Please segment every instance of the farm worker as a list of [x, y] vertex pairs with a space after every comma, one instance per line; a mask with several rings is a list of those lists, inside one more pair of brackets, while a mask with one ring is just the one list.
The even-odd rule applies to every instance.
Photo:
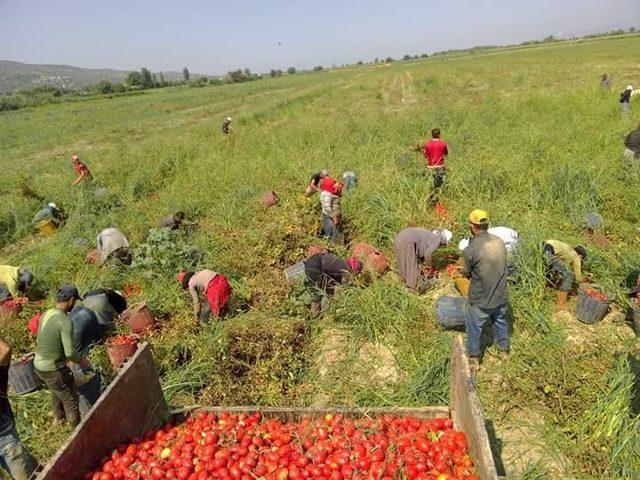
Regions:
[[358, 182], [356, 174], [352, 171], [345, 171], [343, 174], [342, 179], [343, 177], [343, 183], [346, 191], [350, 191], [351, 189], [356, 187]]
[[127, 303], [126, 299], [122, 293], [111, 289], [98, 289], [87, 292], [84, 296], [83, 301], [83, 306], [93, 312], [98, 322], [98, 331], [101, 336], [105, 335], [111, 328], [118, 315], [125, 311], [127, 307]]
[[482, 210], [475, 210], [470, 213], [469, 218], [470, 229], [473, 237], [468, 246], [463, 252], [463, 266], [462, 273], [463, 277], [470, 279], [468, 298], [468, 305], [465, 322], [467, 337], [467, 351], [472, 372], [477, 371], [482, 351], [482, 333], [484, 324], [488, 321], [492, 321], [495, 345], [504, 357], [508, 354], [510, 348], [507, 316], [508, 304], [507, 269], [507, 254], [505, 246], [501, 239], [488, 232], [489, 219], [487, 213]]
[[341, 188], [332, 177], [324, 177], [320, 183], [323, 233], [326, 238], [333, 242], [336, 242], [340, 234], [341, 213], [340, 208], [340, 198]]
[[63, 217], [62, 213], [55, 203], [49, 203], [39, 211], [35, 215], [32, 220], [32, 225], [35, 227], [47, 221], [51, 220], [57, 228], [61, 224]]
[[445, 159], [449, 152], [447, 142], [440, 138], [441, 132], [439, 128], [434, 128], [432, 131], [432, 139], [425, 143], [423, 151], [424, 156], [427, 160], [427, 166], [433, 177], [433, 190], [430, 196], [432, 204], [436, 201], [437, 190], [443, 185], [446, 179]]
[[86, 164], [81, 161], [78, 156], [74, 154], [71, 158], [73, 166], [78, 176], [72, 183], [71, 185], [77, 185], [81, 182], [86, 179], [91, 179], [92, 175], [89, 169]]
[[[178, 275], [178, 279], [183, 289], [188, 289], [193, 299], [194, 314], [197, 321], [201, 322], [207, 320], [211, 314], [219, 318], [231, 295], [232, 290], [225, 276], [208, 269], [195, 272], [182, 272]], [[205, 297], [204, 308], [200, 297], [202, 293]]]
[[611, 81], [607, 73], [603, 73], [601, 77], [601, 88], [605, 91], [609, 92], [611, 89]]
[[46, 311], [39, 322], [34, 363], [36, 374], [50, 390], [55, 420], [59, 422], [68, 421], [73, 429], [80, 423], [79, 403], [73, 373], [67, 365], [69, 362], [77, 364], [82, 368], [88, 368], [90, 364], [87, 360], [81, 357], [74, 344], [74, 331], [73, 324], [68, 314], [72, 310], [80, 295], [74, 285], [62, 285], [58, 290], [56, 296], [56, 307]]
[[449, 230], [441, 229], [430, 231], [424, 228], [412, 227], [401, 230], [396, 237], [393, 245], [396, 258], [398, 275], [408, 288], [412, 291], [417, 291], [421, 272], [420, 264], [421, 262], [428, 267], [433, 267], [432, 254], [437, 248], [448, 245], [453, 235]]
[[121, 231], [115, 228], [107, 228], [100, 233], [97, 238], [97, 247], [102, 263], [104, 263], [109, 259], [114, 258], [125, 264], [131, 264], [131, 255], [129, 249], [129, 242]]
[[624, 114], [628, 113], [630, 108], [630, 103], [633, 90], [633, 86], [629, 85], [620, 95], [620, 100], [622, 112]]
[[2, 301], [23, 296], [31, 286], [34, 279], [33, 273], [23, 267], [15, 267], [7, 265], [0, 265], [0, 301]]
[[306, 192], [307, 196], [310, 196], [319, 191], [320, 191], [320, 184], [321, 180], [329, 176], [328, 170], [324, 169], [323, 170], [312, 175], [309, 185], [307, 187]]
[[[101, 329], [95, 314], [89, 309], [85, 307], [76, 305], [69, 315], [73, 325], [73, 332], [74, 346], [80, 355], [86, 358], [92, 347], [99, 343], [105, 331]], [[78, 395], [80, 415], [84, 416], [98, 399], [101, 392], [101, 378], [99, 373], [95, 372], [92, 366], [82, 367], [76, 364], [70, 364], [69, 366], [73, 374]]]
[[168, 216], [162, 219], [159, 224], [157, 228], [168, 228], [172, 230], [178, 230], [181, 226], [186, 225], [185, 220], [186, 216], [184, 212], [179, 211], [174, 214]]
[[231, 126], [232, 118], [227, 116], [223, 123], [221, 128], [223, 135], [227, 135], [231, 133]]
[[[512, 253], [515, 248], [520, 241], [519, 235], [517, 231], [508, 227], [502, 226], [498, 226], [496, 227], [492, 227], [488, 229], [488, 233], [501, 239], [504, 243], [508, 259], [508, 273], [510, 276], [516, 274], [516, 268], [513, 262]], [[468, 245], [470, 241], [467, 237], [459, 242], [458, 247], [460, 251], [464, 251]]]
[[312, 301], [311, 307], [312, 313], [317, 314], [322, 310], [322, 299], [333, 295], [337, 286], [345, 284], [348, 280], [350, 275], [354, 273], [358, 273], [361, 269], [361, 263], [354, 257], [344, 260], [333, 253], [325, 252], [311, 255], [304, 263], [305, 272], [307, 283], [316, 288], [316, 294]]
[[574, 282], [583, 283], [582, 262], [587, 258], [587, 252], [585, 248], [581, 246], [572, 247], [566, 243], [556, 240], [546, 240], [543, 244], [543, 259], [546, 269], [547, 278], [557, 289], [557, 299], [555, 307], [557, 311], [569, 311], [568, 298], [568, 294], [573, 288]]
[[13, 413], [9, 402], [8, 393], [8, 371], [10, 367], [12, 350], [9, 344], [0, 337], [0, 477], [7, 473], [13, 480], [28, 480], [31, 476], [37, 467], [37, 462], [22, 444], [15, 426]]
[[624, 157], [628, 160], [640, 160], [640, 123], [637, 128], [629, 133], [626, 138], [624, 143], [625, 147]]

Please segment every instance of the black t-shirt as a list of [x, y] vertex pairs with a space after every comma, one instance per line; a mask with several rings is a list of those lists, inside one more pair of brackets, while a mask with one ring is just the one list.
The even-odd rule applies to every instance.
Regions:
[[630, 99], [632, 91], [630, 90], [624, 90], [620, 95], [620, 103], [629, 102], [630, 102]]
[[83, 353], [90, 347], [99, 341], [101, 337], [99, 324], [94, 312], [84, 307], [76, 307], [69, 314], [74, 327], [74, 336], [73, 338], [76, 350]]
[[308, 280], [319, 288], [326, 290], [334, 287], [345, 282], [350, 272], [350, 268], [346, 261], [331, 253], [319, 253], [308, 258], [305, 262], [305, 273]]
[[0, 435], [5, 433], [13, 427], [13, 415], [8, 398], [7, 389], [8, 391], [8, 374], [9, 366], [0, 367]]
[[320, 171], [311, 176], [311, 183], [312, 185], [317, 187], [322, 179]]
[[127, 302], [125, 298], [113, 290], [111, 289], [98, 289], [87, 292], [84, 297], [86, 298], [91, 296], [105, 294], [109, 302], [113, 307], [116, 313], [120, 314], [127, 309]]
[[625, 141], [625, 146], [630, 150], [636, 153], [636, 154], [640, 154], [640, 128], [629, 133]]

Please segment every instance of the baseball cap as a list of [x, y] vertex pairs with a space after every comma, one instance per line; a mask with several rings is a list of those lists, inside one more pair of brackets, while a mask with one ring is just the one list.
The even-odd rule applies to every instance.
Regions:
[[67, 301], [73, 299], [79, 299], [80, 297], [79, 293], [77, 289], [74, 285], [64, 284], [58, 290], [56, 296], [57, 301]]
[[470, 213], [469, 218], [469, 222], [475, 225], [483, 225], [487, 224], [489, 220], [487, 212], [483, 210], [477, 209]]

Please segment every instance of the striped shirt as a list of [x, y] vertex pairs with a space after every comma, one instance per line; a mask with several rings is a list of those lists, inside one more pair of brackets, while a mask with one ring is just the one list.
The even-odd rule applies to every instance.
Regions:
[[321, 191], [321, 199], [322, 213], [329, 216], [340, 216], [340, 197], [337, 196], [326, 191]]

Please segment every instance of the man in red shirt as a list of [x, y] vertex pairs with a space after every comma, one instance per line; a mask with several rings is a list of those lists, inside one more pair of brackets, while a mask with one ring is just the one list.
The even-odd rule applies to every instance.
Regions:
[[440, 139], [440, 128], [434, 128], [431, 133], [433, 138], [427, 142], [424, 147], [423, 154], [427, 161], [427, 166], [433, 175], [434, 183], [432, 194], [430, 196], [432, 203], [435, 203], [437, 190], [444, 184], [446, 177], [445, 162], [445, 158], [448, 153], [448, 146], [446, 141]]
[[83, 179], [90, 179], [92, 176], [90, 171], [86, 164], [81, 161], [78, 156], [74, 154], [71, 158], [73, 166], [78, 175], [78, 176], [72, 183], [72, 185], [76, 185], [80, 183]]

